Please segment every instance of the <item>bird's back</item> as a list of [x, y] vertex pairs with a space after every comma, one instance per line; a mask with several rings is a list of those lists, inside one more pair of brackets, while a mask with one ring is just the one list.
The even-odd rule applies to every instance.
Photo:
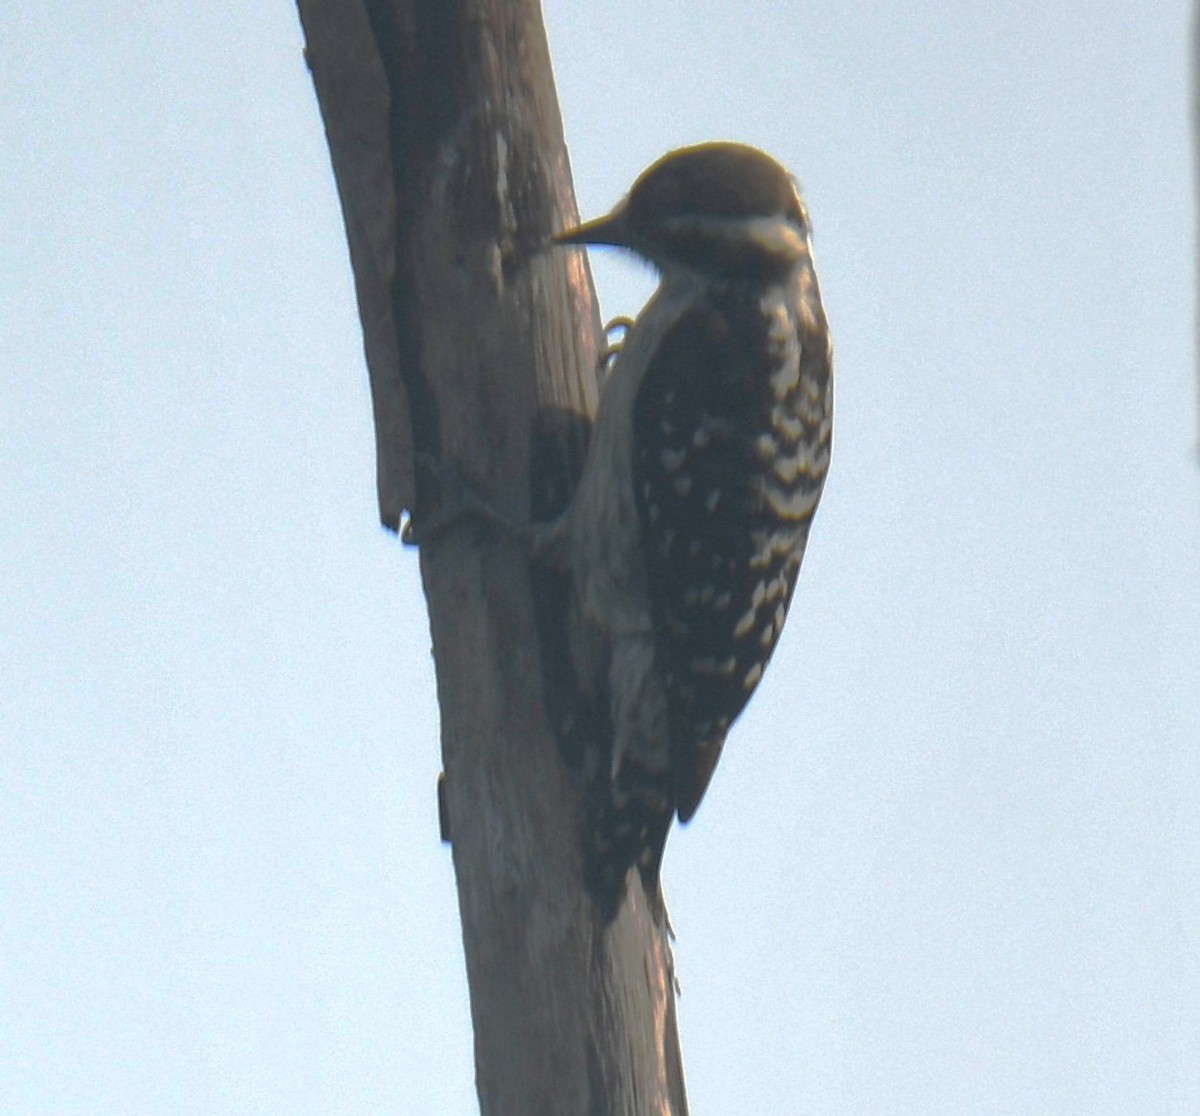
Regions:
[[787, 284], [713, 286], [664, 338], [643, 379], [634, 410], [634, 492], [641, 526], [648, 591], [657, 637], [656, 652], [667, 695], [675, 806], [682, 821], [691, 817], [705, 791], [727, 731], [753, 693], [776, 646], [789, 605], [829, 460], [831, 385], [828, 341], [815, 289], [802, 291], [798, 280]]

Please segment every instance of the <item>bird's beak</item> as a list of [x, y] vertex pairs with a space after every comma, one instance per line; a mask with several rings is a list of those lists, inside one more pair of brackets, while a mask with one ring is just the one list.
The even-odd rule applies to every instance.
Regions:
[[608, 215], [582, 224], [574, 228], [555, 234], [552, 238], [555, 243], [568, 245], [601, 244], [621, 246], [628, 246], [628, 240], [624, 207], [621, 206]]

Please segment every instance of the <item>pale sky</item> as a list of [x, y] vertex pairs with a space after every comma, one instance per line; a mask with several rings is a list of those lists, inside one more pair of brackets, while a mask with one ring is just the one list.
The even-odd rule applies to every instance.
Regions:
[[[607, 210], [648, 163], [673, 146], [720, 137], [760, 144], [796, 173], [809, 201], [839, 376], [834, 461], [787, 632], [694, 823], [670, 838], [663, 875], [677, 933], [681, 1034], [695, 1113], [1193, 1115], [1200, 1107], [1200, 489], [1193, 352], [1194, 276], [1185, 4], [813, 2], [547, 3], [546, 14], [581, 211]], [[0, 89], [0, 727], [0, 1111], [6, 1113], [473, 1113], [471, 1030], [451, 866], [436, 828], [437, 712], [417, 560], [377, 524], [370, 406], [344, 234], [293, 5], [8, 3]], [[636, 311], [654, 281], [634, 260], [593, 253], [605, 315]]]

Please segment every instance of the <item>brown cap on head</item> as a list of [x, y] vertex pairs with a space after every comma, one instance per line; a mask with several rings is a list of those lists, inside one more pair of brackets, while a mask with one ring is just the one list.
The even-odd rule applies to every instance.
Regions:
[[728, 142], [714, 142], [681, 149], [668, 154], [656, 162], [638, 178], [629, 194], [629, 222], [639, 226], [659, 220], [690, 214], [714, 217], [771, 217], [800, 218], [796, 186], [786, 169], [765, 153], [751, 146]]
[[672, 261], [713, 271], [733, 271], [758, 265], [787, 267], [799, 257], [806, 217], [795, 183], [784, 167], [755, 147], [729, 142], [715, 142], [674, 150], [657, 161], [638, 178], [629, 193], [609, 214], [558, 234], [553, 239], [558, 244], [605, 244], [631, 248], [657, 263]]
[[713, 217], [743, 217], [776, 216], [799, 220], [803, 219], [795, 184], [786, 169], [760, 149], [732, 142], [713, 142], [671, 151], [649, 167], [635, 182], [628, 196], [610, 214], [555, 235], [556, 243], [628, 245], [630, 232], [642, 231], [659, 221], [689, 215]]

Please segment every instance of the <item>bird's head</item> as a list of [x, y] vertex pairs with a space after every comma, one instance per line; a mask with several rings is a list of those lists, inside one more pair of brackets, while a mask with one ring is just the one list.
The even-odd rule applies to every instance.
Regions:
[[629, 193], [608, 215], [559, 234], [553, 239], [560, 244], [611, 244], [631, 249], [666, 271], [678, 266], [717, 277], [785, 274], [808, 253], [808, 217], [794, 180], [780, 164], [757, 148], [729, 142], [715, 142], [672, 151], [652, 165], [637, 179]]

